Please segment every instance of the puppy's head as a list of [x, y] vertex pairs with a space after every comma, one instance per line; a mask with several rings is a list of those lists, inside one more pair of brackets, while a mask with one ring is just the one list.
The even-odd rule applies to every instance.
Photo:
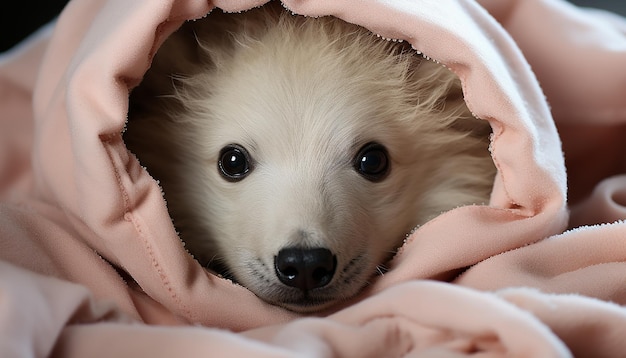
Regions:
[[[161, 155], [147, 155], [144, 161], [151, 173], [161, 180], [174, 221], [192, 253], [203, 263], [221, 269], [265, 300], [298, 311], [315, 311], [358, 292], [384, 264], [412, 228], [446, 209], [484, 199], [489, 186], [476, 178], [485, 167], [472, 153], [480, 149], [489, 161], [485, 143], [471, 133], [476, 122], [465, 108], [457, 81], [447, 69], [421, 58], [399, 45], [387, 42], [362, 29], [334, 19], [306, 19], [272, 13], [250, 13], [233, 29], [229, 44], [211, 34], [215, 29], [197, 28], [199, 61], [194, 74], [179, 78], [173, 96], [177, 104], [167, 120], [161, 120], [147, 131], [160, 133], [150, 141], [167, 142]], [[458, 182], [471, 183], [480, 193], [470, 193], [465, 184], [456, 197], [449, 192]]]

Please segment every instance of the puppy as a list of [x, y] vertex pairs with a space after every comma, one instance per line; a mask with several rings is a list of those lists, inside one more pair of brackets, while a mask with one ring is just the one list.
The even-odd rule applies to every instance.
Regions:
[[173, 222], [190, 251], [199, 262], [243, 285], [264, 300], [294, 311], [313, 312], [356, 294], [378, 272], [384, 272], [384, 265], [414, 228], [443, 212], [462, 205], [487, 203], [496, 172], [488, 150], [490, 127], [485, 121], [474, 118], [465, 105], [459, 81], [447, 68], [419, 56], [405, 44], [386, 41], [362, 28], [331, 17], [307, 18], [290, 14], [273, 1], [264, 7], [239, 14], [211, 13], [206, 19], [187, 23], [164, 43], [140, 86], [133, 91], [125, 142], [152, 176], [160, 180]]

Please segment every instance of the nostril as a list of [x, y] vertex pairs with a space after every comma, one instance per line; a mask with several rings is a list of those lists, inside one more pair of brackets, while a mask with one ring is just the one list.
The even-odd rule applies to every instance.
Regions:
[[298, 273], [298, 271], [295, 267], [291, 266], [286, 266], [282, 271], [282, 273], [287, 280], [293, 280], [297, 277]]
[[295, 247], [282, 249], [275, 258], [275, 268], [276, 274], [280, 281], [286, 285], [304, 290], [309, 290], [327, 285], [332, 279], [334, 275], [337, 263], [336, 257], [330, 250], [323, 248], [318, 248], [308, 249]]

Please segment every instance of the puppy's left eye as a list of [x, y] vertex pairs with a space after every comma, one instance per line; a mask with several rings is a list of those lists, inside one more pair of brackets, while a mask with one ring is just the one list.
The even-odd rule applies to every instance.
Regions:
[[220, 152], [218, 163], [218, 167], [222, 176], [229, 181], [238, 181], [244, 179], [252, 169], [252, 166], [249, 154], [245, 148], [236, 144], [231, 144], [224, 147]]
[[390, 164], [388, 152], [384, 146], [375, 142], [370, 142], [363, 146], [359, 151], [354, 160], [354, 166], [358, 173], [362, 175], [365, 178], [373, 182], [377, 182], [383, 180], [389, 172]]

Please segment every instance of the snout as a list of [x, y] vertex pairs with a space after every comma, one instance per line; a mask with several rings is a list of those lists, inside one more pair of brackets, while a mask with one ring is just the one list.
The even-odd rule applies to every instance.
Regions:
[[337, 258], [331, 251], [325, 248], [313, 248], [289, 247], [280, 250], [274, 258], [275, 273], [280, 282], [288, 286], [296, 288], [305, 292], [328, 285], [331, 281], [335, 273], [337, 265]]

